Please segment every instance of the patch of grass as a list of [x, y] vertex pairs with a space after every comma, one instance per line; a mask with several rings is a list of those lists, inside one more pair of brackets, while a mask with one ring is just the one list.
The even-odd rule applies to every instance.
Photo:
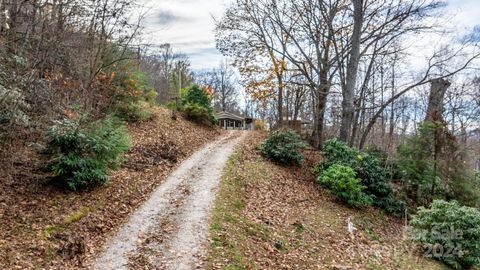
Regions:
[[229, 213], [225, 213], [224, 216], [224, 218], [223, 218], [225, 222], [234, 223], [238, 222], [237, 221], [236, 217], [233, 215]]
[[213, 223], [211, 226], [211, 230], [216, 231], [222, 230], [221, 229], [221, 225], [218, 223]]
[[87, 207], [86, 207], [84, 208], [83, 208], [78, 211], [77, 211], [66, 217], [65, 216], [64, 223], [67, 225], [78, 222], [86, 216], [91, 212], [91, 209]]
[[[258, 269], [253, 262], [244, 257], [243, 248], [240, 242], [250, 237], [265, 239], [269, 238], [268, 227], [263, 224], [249, 220], [243, 217], [242, 213], [246, 207], [245, 196], [245, 187], [248, 181], [264, 181], [268, 180], [271, 174], [268, 169], [264, 167], [262, 163], [252, 162], [247, 162], [243, 163], [244, 152], [238, 149], [230, 158], [225, 169], [215, 207], [214, 206], [211, 228], [211, 250], [209, 256], [209, 265], [207, 265], [207, 270], [213, 268], [213, 264], [219, 262], [223, 265], [221, 269], [230, 269], [234, 270], [247, 269]], [[228, 234], [230, 226], [238, 226], [242, 228], [235, 231], [235, 235]]]
[[257, 237], [265, 241], [269, 241], [271, 238], [269, 230], [267, 226], [261, 223], [249, 221], [245, 219], [243, 221], [246, 235], [249, 236]]
[[69, 215], [64, 218], [63, 223], [56, 225], [49, 226], [45, 229], [42, 238], [46, 239], [52, 236], [57, 233], [64, 232], [67, 228], [70, 225], [79, 221], [92, 212], [92, 208], [88, 207], [85, 207]]
[[245, 173], [245, 177], [250, 181], [248, 182], [256, 183], [260, 181], [268, 181], [274, 176], [273, 173], [272, 167], [267, 164], [263, 161], [262, 160], [258, 160], [256, 161], [248, 161], [244, 162], [244, 166], [243, 171]]
[[238, 210], [243, 210], [245, 207], [245, 202], [243, 200], [239, 200], [233, 203], [235, 204], [233, 205], [235, 209], [236, 208]]
[[299, 234], [304, 232], [305, 230], [305, 228], [303, 224], [299, 222], [296, 222], [291, 225], [294, 227], [294, 231], [297, 233], [299, 233]]
[[48, 238], [53, 235], [59, 232], [61, 232], [65, 230], [66, 229], [62, 226], [49, 226], [45, 229], [44, 234], [44, 238]]

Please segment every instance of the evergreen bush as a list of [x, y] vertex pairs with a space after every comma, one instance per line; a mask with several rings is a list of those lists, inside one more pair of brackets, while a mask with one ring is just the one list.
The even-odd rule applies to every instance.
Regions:
[[407, 142], [399, 147], [397, 153], [396, 162], [405, 192], [412, 203], [419, 205], [426, 205], [434, 199], [457, 200], [465, 204], [473, 206], [477, 204], [479, 200], [479, 193], [474, 181], [472, 181], [474, 172], [469, 172], [465, 165], [463, 157], [464, 155], [455, 137], [450, 135], [443, 122], [426, 122], [419, 125], [418, 134], [408, 139]]
[[112, 101], [111, 111], [118, 117], [129, 122], [134, 122], [148, 120], [153, 116], [152, 108], [156, 103], [157, 91], [149, 85], [147, 75], [140, 71], [137, 64], [132, 60], [119, 61], [116, 65], [110, 67], [105, 73], [101, 80], [110, 93]]
[[417, 213], [413, 218], [411, 222], [413, 229], [413, 239], [418, 242], [423, 244], [427, 255], [444, 262], [455, 269], [470, 269], [475, 266], [480, 266], [480, 213], [479, 209], [463, 206], [454, 201], [448, 202], [441, 200], [435, 200], [429, 208], [420, 207]]
[[341, 165], [351, 167], [366, 187], [365, 193], [372, 197], [374, 199], [373, 204], [397, 216], [403, 216], [405, 204], [400, 200], [396, 198], [390, 184], [390, 174], [382, 165], [378, 159], [371, 155], [363, 153], [358, 150], [348, 146], [344, 143], [336, 139], [333, 139], [326, 142], [323, 149], [323, 154], [324, 160], [320, 163], [316, 169], [320, 173], [327, 170], [334, 165]]
[[58, 183], [72, 190], [77, 190], [83, 188], [93, 187], [100, 184], [105, 184], [108, 180], [108, 174], [109, 170], [116, 169], [123, 161], [122, 154], [131, 148], [131, 140], [124, 125], [111, 117], [105, 119], [92, 122], [86, 124], [82, 121], [78, 119], [66, 119], [56, 122], [49, 132], [50, 139], [46, 152], [52, 154], [54, 158], [48, 167], [53, 172]]
[[187, 118], [195, 122], [205, 124], [210, 124], [212, 123], [212, 119], [209, 111], [208, 108], [203, 107], [200, 105], [196, 103], [188, 103], [184, 105], [182, 110], [185, 114]]
[[187, 118], [198, 123], [207, 124], [216, 124], [217, 121], [213, 113], [213, 109], [211, 105], [211, 99], [209, 94], [203, 89], [197, 85], [191, 85], [191, 86], [182, 90], [181, 111], [185, 114]]
[[276, 162], [287, 165], [301, 165], [304, 158], [300, 150], [301, 149], [307, 146], [301, 139], [299, 135], [292, 131], [288, 130], [279, 131], [273, 132], [261, 146], [261, 151], [262, 155]]

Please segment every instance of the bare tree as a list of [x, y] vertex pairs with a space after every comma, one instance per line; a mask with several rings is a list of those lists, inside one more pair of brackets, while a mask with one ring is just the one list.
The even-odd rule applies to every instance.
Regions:
[[214, 68], [210, 70], [205, 70], [196, 74], [196, 82], [204, 86], [212, 88], [214, 92], [213, 97], [214, 109], [221, 111], [236, 111], [238, 106], [239, 92], [237, 85], [236, 74], [232, 67], [228, 64], [226, 60], [223, 60], [220, 64], [218, 68]]
[[465, 52], [465, 46], [460, 46], [459, 48], [451, 49], [445, 48], [434, 53], [433, 54], [428, 61], [428, 65], [424, 73], [421, 78], [409, 85], [404, 85], [402, 90], [401, 90], [384, 102], [381, 105], [371, 118], [362, 135], [359, 146], [360, 148], [364, 147], [369, 133], [372, 129], [376, 122], [380, 117], [388, 106], [407, 93], [423, 85], [429, 84], [434, 80], [442, 80], [451, 77], [467, 68], [476, 60], [480, 57], [480, 53], [475, 49], [475, 45], [470, 52]]
[[179, 95], [179, 89], [187, 86], [192, 83], [194, 79], [194, 75], [190, 67], [191, 66], [190, 61], [185, 54], [175, 52], [170, 44], [164, 44], [157, 47], [150, 46], [150, 51], [145, 53], [141, 60], [141, 68], [145, 73], [149, 75], [150, 84], [155, 87], [158, 93], [157, 100], [160, 104], [165, 104], [167, 103]]

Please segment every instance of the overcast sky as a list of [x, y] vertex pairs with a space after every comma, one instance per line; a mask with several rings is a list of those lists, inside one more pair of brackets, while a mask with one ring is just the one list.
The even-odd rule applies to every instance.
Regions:
[[[214, 18], [220, 18], [229, 0], [142, 0], [148, 8], [148, 14], [144, 23], [146, 28], [146, 42], [157, 44], [170, 43], [176, 51], [186, 53], [190, 58], [194, 69], [210, 68], [216, 66], [220, 63], [222, 56], [215, 48], [214, 29]], [[448, 4], [447, 10], [451, 15], [450, 25], [460, 28], [459, 30], [471, 29], [474, 25], [480, 25], [480, 0], [447, 0]]]

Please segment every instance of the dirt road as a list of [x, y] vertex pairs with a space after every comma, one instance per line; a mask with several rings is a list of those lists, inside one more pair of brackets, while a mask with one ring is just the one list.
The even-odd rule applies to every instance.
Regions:
[[221, 178], [223, 169], [235, 146], [245, 138], [245, 132], [231, 132], [226, 136], [208, 145], [181, 164], [178, 168], [151, 196], [130, 218], [129, 220], [106, 245], [105, 250], [92, 265], [92, 269], [201, 269], [206, 252], [208, 243], [210, 211], [213, 205], [217, 188]]

